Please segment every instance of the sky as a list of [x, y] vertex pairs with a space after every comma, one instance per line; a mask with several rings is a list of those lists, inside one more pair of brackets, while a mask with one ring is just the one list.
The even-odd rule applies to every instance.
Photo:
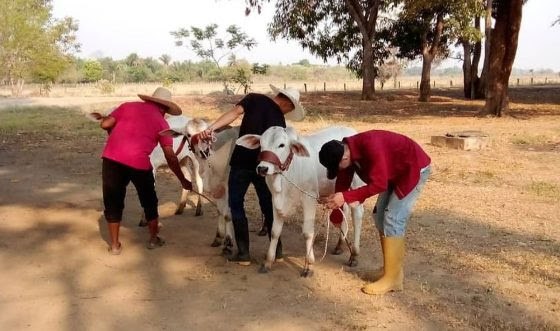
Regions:
[[[54, 17], [72, 16], [79, 21], [78, 39], [82, 46], [79, 56], [87, 58], [105, 56], [121, 59], [134, 52], [143, 57], [151, 56], [156, 58], [165, 53], [171, 55], [173, 60], [197, 59], [196, 55], [185, 47], [176, 47], [170, 32], [183, 27], [197, 26], [201, 27], [213, 23], [219, 24], [222, 32], [231, 24], [235, 24], [259, 43], [250, 51], [245, 50], [238, 53], [238, 58], [244, 58], [251, 62], [274, 64], [284, 64], [297, 62], [302, 59], [307, 59], [314, 63], [319, 64], [324, 62], [302, 48], [296, 41], [272, 41], [265, 30], [274, 13], [274, 0], [264, 8], [260, 15], [255, 12], [248, 16], [244, 16], [245, 0], [105, 0], [53, 0]], [[530, 0], [524, 7], [522, 25], [514, 68], [539, 70], [546, 67], [560, 72], [560, 24], [551, 28], [551, 24], [560, 14], [560, 0]], [[447, 60], [442, 66], [461, 65], [457, 60]], [[329, 64], [336, 64], [335, 60], [330, 60]]]

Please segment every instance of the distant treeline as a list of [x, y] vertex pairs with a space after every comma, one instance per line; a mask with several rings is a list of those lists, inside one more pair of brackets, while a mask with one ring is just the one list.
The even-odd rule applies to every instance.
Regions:
[[[212, 61], [172, 61], [171, 57], [165, 54], [157, 58], [149, 57], [143, 58], [133, 53], [124, 59], [116, 60], [109, 57], [94, 59], [87, 59], [75, 58], [69, 66], [56, 81], [60, 83], [76, 83], [95, 82], [103, 80], [113, 83], [165, 82], [171, 83], [178, 82], [217, 82], [220, 78], [220, 72]], [[226, 68], [234, 70], [241, 68], [256, 75], [262, 75], [277, 81], [309, 81], [316, 80], [323, 81], [348, 80], [356, 78], [345, 66], [312, 65], [305, 59], [296, 63], [272, 65], [254, 63], [250, 63], [245, 60], [231, 59]], [[462, 69], [458, 66], [453, 67], [432, 69], [432, 74], [438, 76], [462, 76]], [[401, 71], [400, 76], [421, 76], [421, 66], [414, 66]], [[531, 70], [513, 69], [513, 75], [531, 75]], [[534, 74], [546, 74], [555, 75], [554, 71], [550, 69], [544, 69], [532, 72]]]

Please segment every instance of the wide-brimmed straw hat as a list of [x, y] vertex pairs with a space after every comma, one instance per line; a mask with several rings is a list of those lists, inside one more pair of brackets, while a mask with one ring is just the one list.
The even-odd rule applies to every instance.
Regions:
[[281, 94], [287, 97], [291, 101], [294, 106], [294, 109], [285, 115], [286, 119], [294, 121], [302, 121], [305, 116], [305, 111], [303, 107], [299, 101], [300, 95], [299, 90], [292, 88], [280, 89], [270, 84], [271, 89], [276, 95]]
[[172, 96], [171, 92], [167, 89], [162, 87], [158, 87], [151, 96], [140, 94], [138, 94], [138, 97], [143, 100], [152, 102], [160, 104], [167, 107], [166, 112], [171, 115], [182, 115], [182, 110], [178, 105], [172, 101]]

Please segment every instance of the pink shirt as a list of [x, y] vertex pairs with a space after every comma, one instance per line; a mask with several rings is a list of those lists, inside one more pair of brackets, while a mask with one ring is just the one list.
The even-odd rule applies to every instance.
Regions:
[[151, 165], [149, 156], [159, 141], [161, 146], [172, 146], [173, 142], [172, 138], [160, 136], [159, 132], [169, 128], [169, 126], [156, 105], [145, 102], [128, 102], [121, 105], [113, 111], [110, 115], [116, 119], [116, 123], [109, 136], [102, 155], [103, 158], [107, 158], [136, 169], [145, 170], [151, 169]]

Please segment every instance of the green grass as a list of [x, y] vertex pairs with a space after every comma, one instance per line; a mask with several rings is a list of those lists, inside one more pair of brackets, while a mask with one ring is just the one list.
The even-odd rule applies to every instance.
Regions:
[[548, 143], [550, 141], [549, 137], [542, 135], [530, 136], [532, 135], [527, 135], [521, 134], [523, 135], [517, 135], [511, 139], [511, 142], [516, 145], [540, 145]]
[[556, 198], [560, 197], [560, 189], [558, 185], [544, 181], [533, 181], [528, 187], [528, 191], [538, 196], [543, 197], [547, 197]]
[[83, 137], [102, 137], [104, 133], [97, 124], [87, 119], [82, 112], [76, 109], [38, 106], [39, 107], [16, 107], [4, 110], [0, 110], [0, 135], [4, 136], [17, 135], [29, 135], [52, 136], [64, 138]]

